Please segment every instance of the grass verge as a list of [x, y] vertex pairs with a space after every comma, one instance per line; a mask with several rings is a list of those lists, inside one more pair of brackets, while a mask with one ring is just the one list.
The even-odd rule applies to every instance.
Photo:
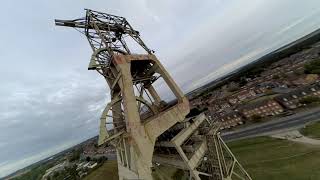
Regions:
[[[253, 179], [258, 180], [320, 180], [320, 147], [292, 142], [290, 141], [277, 139], [266, 137], [260, 137], [258, 138], [246, 139], [228, 143], [228, 145], [240, 162], [252, 177]], [[117, 161], [108, 161], [86, 177], [85, 180], [100, 180], [104, 179], [113, 180], [118, 180]], [[154, 178], [158, 180], [170, 180], [176, 176], [177, 176], [176, 170], [166, 167], [158, 167], [154, 173]], [[181, 178], [179, 174], [179, 178], [184, 179], [185, 177]]]
[[253, 179], [262, 180], [316, 180], [320, 179], [320, 147], [296, 143], [285, 140], [274, 139], [267, 137], [260, 137], [258, 138], [254, 138], [228, 143], [230, 148], [240, 162], [252, 177]]
[[118, 174], [117, 161], [115, 160], [108, 160], [100, 167], [94, 171], [84, 178], [84, 180], [117, 180], [119, 179]]
[[320, 139], [320, 122], [318, 122], [308, 125], [300, 131], [302, 135], [303, 134], [305, 136], [316, 139]]

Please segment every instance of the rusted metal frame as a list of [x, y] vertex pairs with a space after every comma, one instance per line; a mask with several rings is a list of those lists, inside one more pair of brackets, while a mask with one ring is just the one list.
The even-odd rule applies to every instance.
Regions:
[[128, 54], [131, 54], [131, 52], [126, 43], [123, 39], [124, 38], [120, 37], [120, 41], [125, 50], [126, 50]]
[[[101, 48], [102, 44], [102, 42], [100, 42], [96, 41], [88, 36], [87, 35], [87, 39], [91, 47], [94, 52], [98, 49]], [[109, 73], [105, 73], [103, 69], [98, 69], [98, 68], [96, 69], [98, 73], [102, 75], [106, 78], [112, 78], [106, 74], [108, 74]], [[101, 47], [96, 47], [94, 43], [92, 42], [94, 41], [96, 42], [98, 46], [99, 46]], [[98, 63], [100, 64], [99, 60]], [[100, 40], [102, 41], [101, 38]], [[102, 72], [99, 71], [101, 70]], [[97, 56], [96, 58], [98, 58]]]
[[124, 118], [122, 117], [123, 115], [123, 110], [121, 110], [121, 112], [116, 111], [118, 110], [112, 109], [116, 114], [120, 115], [121, 116], [116, 118]]
[[236, 161], [236, 162], [239, 167], [240, 171], [242, 171], [249, 180], [253, 180], [252, 179], [249, 174], [245, 171], [241, 164], [237, 161], [235, 157], [231, 151], [222, 139], [218, 133], [217, 135], [218, 139], [219, 139], [224, 147], [230, 155], [231, 156], [233, 157], [234, 161]]
[[108, 78], [110, 80], [114, 80], [115, 78], [111, 76], [110, 77], [110, 72], [108, 70], [104, 70], [102, 75], [106, 78]]
[[151, 77], [143, 77], [145, 78], [135, 79], [134, 78], [133, 83], [141, 83], [147, 80], [151, 80], [153, 78]]
[[[113, 52], [114, 51], [110, 50], [109, 44], [103, 35], [99, 28], [95, 22], [91, 23], [93, 24], [93, 28], [95, 29], [102, 41], [105, 45], [109, 54], [111, 55], [109, 56], [113, 56]], [[89, 17], [90, 19], [90, 16]]]
[[199, 171], [196, 172], [199, 174], [204, 175], [210, 177], [212, 177], [212, 175], [210, 174]]
[[234, 171], [234, 168], [236, 164], [236, 160], [233, 159], [231, 167], [228, 173], [229, 173], [229, 176], [233, 176], [232, 175]]
[[238, 174], [239, 173], [234, 172], [232, 173], [238, 178], [242, 180], [247, 180]]
[[[78, 28], [85, 28], [84, 33], [90, 41], [96, 41], [90, 33], [97, 34], [90, 31], [91, 29], [96, 30], [96, 31], [100, 37], [101, 38], [105, 41], [108, 41], [104, 38], [103, 34], [100, 29], [99, 26], [100, 25], [105, 25], [108, 30], [103, 30], [108, 36], [113, 37], [115, 36], [110, 34], [110, 32], [112, 32], [110, 28], [110, 24], [115, 25], [117, 24], [123, 27], [124, 33], [128, 35], [150, 54], [152, 54], [152, 52], [141, 39], [140, 36], [137, 31], [135, 31], [125, 18], [117, 16], [115, 16], [100, 12], [87, 9], [85, 18], [72, 21], [68, 22], [73, 24], [71, 25], [66, 23], [69, 21], [67, 21], [63, 22], [66, 24], [59, 23], [57, 19], [56, 24], [62, 26], [66, 26]], [[126, 42], [121, 38], [117, 38], [119, 42], [120, 42], [122, 46], [121, 47], [126, 50], [130, 55], [130, 50], [126, 44]], [[112, 55], [112, 49], [108, 52]], [[116, 48], [120, 48], [119, 46], [115, 46]], [[107, 44], [106, 45], [107, 47], [111, 47]], [[97, 22], [102, 23], [100, 24], [98, 25]], [[92, 46], [92, 42], [88, 42], [91, 44]]]
[[119, 129], [127, 127], [124, 125], [119, 125], [121, 126], [114, 127], [114, 129]]
[[219, 147], [218, 149], [217, 144], [218, 138], [214, 138], [213, 136], [214, 143], [215, 145], [214, 149], [215, 147], [218, 162], [219, 166], [220, 174], [223, 178], [224, 177], [223, 174], [224, 176], [223, 170], [220, 159], [221, 159], [219, 151]]
[[[136, 31], [131, 31], [134, 33], [130, 34], [132, 33], [128, 34], [139, 44], [149, 53], [147, 54], [152, 54], [152, 52], [146, 45], [142, 40], [139, 35]], [[126, 21], [128, 20], [125, 20], [127, 25], [129, 26], [129, 28], [133, 30], [132, 26]]]
[[162, 101], [162, 100], [158, 93], [152, 84], [151, 84], [147, 86], [147, 89], [151, 96], [152, 96], [153, 100], [152, 104], [156, 104], [154, 105], [159, 106], [161, 101]]
[[125, 160], [124, 166], [127, 167], [128, 167], [128, 158], [125, 144], [125, 138], [121, 138], [122, 142], [123, 149]]
[[110, 115], [107, 114], [106, 116], [112, 118], [118, 118], [123, 119], [123, 113], [122, 115], [123, 111], [122, 109], [121, 112], [119, 112], [116, 110], [112, 108], [112, 105], [110, 109], [110, 111], [111, 109], [113, 113], [114, 112], [118, 115], [120, 116], [115, 116], [114, 114]]
[[[143, 88], [144, 88], [142, 84], [141, 87], [140, 92], [137, 86], [135, 84], [135, 86], [137, 89], [139, 93], [139, 97], [142, 98], [143, 98]], [[138, 106], [139, 111], [141, 107], [141, 103], [139, 100], [138, 105]]]
[[183, 160], [187, 166], [187, 167], [189, 171], [195, 179], [196, 178], [197, 178], [195, 173], [194, 172], [194, 168], [193, 170], [189, 164], [189, 160], [185, 153], [184, 152], [180, 145], [174, 144], [176, 149], [180, 156]]
[[218, 147], [220, 151], [218, 152], [221, 153], [221, 158], [222, 156], [221, 160], [222, 162], [223, 174], [227, 176], [229, 176], [227, 175], [231, 173], [230, 172], [227, 164], [225, 158], [223, 151], [224, 148], [223, 148], [221, 144], [221, 140], [218, 138], [214, 138], [217, 139], [217, 143], [216, 145], [220, 146]]
[[[99, 28], [93, 20], [93, 23], [92, 24], [94, 29], [100, 38], [101, 39], [101, 43], [99, 43], [100, 48], [103, 47], [102, 44], [105, 44], [106, 49], [109, 54], [110, 57], [108, 61], [107, 59], [106, 65], [107, 66], [109, 66], [111, 62], [111, 59], [114, 53], [113, 52], [110, 48], [109, 44], [105, 38], [103, 34], [100, 30]], [[89, 20], [91, 16], [89, 14]], [[108, 57], [106, 57], [107, 58], [108, 60]]]
[[88, 41], [93, 51], [95, 51], [96, 48], [95, 47], [92, 42], [94, 40], [87, 35], [86, 36]]
[[105, 19], [110, 18], [114, 18], [112, 19], [116, 18], [121, 19], [126, 19], [124, 17], [110, 14], [105, 13], [97, 11], [90, 9], [84, 9], [88, 12], [95, 13], [103, 16], [107, 18]]
[[122, 122], [106, 122], [106, 124], [120, 124]]
[[[130, 51], [125, 42], [125, 41], [122, 40], [124, 39], [119, 38], [117, 42], [115, 43], [112, 43], [111, 41], [111, 43], [114, 47], [119, 48], [120, 48], [123, 47], [122, 48], [126, 50], [129, 55], [130, 53]], [[108, 32], [111, 32], [110, 25], [107, 25], [108, 29], [109, 30], [105, 32], [108, 33], [108, 36], [117, 38], [114, 36], [116, 35], [112, 35]], [[104, 22], [99, 19], [97, 18], [99, 17], [94, 17], [94, 18], [102, 23], [108, 24], [111, 22]], [[119, 47], [116, 43], [120, 43], [122, 43], [120, 44], [123, 46]], [[120, 22], [116, 22], [116, 24], [118, 23]]]
[[90, 45], [93, 45], [94, 46], [93, 50], [97, 49], [99, 48], [95, 46], [94, 43], [96, 43], [96, 45], [100, 46], [100, 48], [102, 43], [94, 39], [98, 39], [101, 40], [99, 36], [96, 32], [92, 32], [90, 33], [95, 34], [99, 37], [94, 37], [92, 36], [91, 38], [89, 34], [87, 37], [89, 40]]
[[[89, 15], [89, 11], [87, 10], [86, 11], [85, 21], [88, 26], [90, 23]], [[88, 37], [89, 33], [89, 27], [87, 27], [86, 29], [85, 27], [85, 32]]]
[[[136, 101], [137, 101], [144, 104], [144, 105], [150, 109], [153, 114], [153, 116], [156, 112], [156, 111], [152, 106], [151, 104], [146, 101], [143, 97], [137, 97], [136, 95]], [[139, 113], [141, 112], [140, 110]]]
[[98, 19], [98, 15], [96, 19], [102, 23], [109, 24], [113, 20], [115, 25], [116, 24], [122, 25], [124, 32], [128, 34], [139, 44], [148, 52], [150, 52], [145, 48], [146, 46], [140, 38], [138, 34], [137, 33], [126, 20], [126, 19], [122, 17], [113, 16], [107, 15], [109, 14], [100, 13], [100, 15], [101, 15], [107, 19], [109, 18], [111, 19], [107, 22], [101, 21], [103, 20]]
[[125, 168], [124, 164], [125, 166], [124, 159], [124, 155], [122, 145], [123, 147], [122, 139], [121, 137], [119, 144], [118, 151], [120, 152], [121, 158], [121, 163]]
[[150, 96], [146, 90], [147, 89], [142, 89], [146, 92], [145, 93], [149, 99], [152, 104], [153, 102], [153, 100]]
[[106, 115], [107, 117], [114, 118], [121, 118], [121, 116], [110, 115]]
[[114, 88], [117, 84], [118, 83], [120, 78], [121, 78], [121, 73], [119, 72], [116, 78], [113, 82], [113, 83], [110, 87], [110, 88], [113, 93]]
[[[150, 54], [151, 54], [151, 50], [147, 47], [140, 37], [138, 33], [132, 27], [127, 21], [126, 19], [121, 17], [122, 18], [117, 17], [119, 21], [123, 23], [122, 26], [125, 27], [124, 30], [124, 32], [128, 34], [133, 39]], [[129, 49], [123, 40], [120, 39], [120, 41], [125, 49], [130, 53], [130, 51]], [[114, 17], [110, 15], [98, 12], [96, 12], [102, 14], [103, 16], [107, 18], [106, 16], [110, 17]], [[107, 24], [111, 22], [104, 22], [100, 20], [101, 22]], [[113, 19], [115, 22], [115, 24], [120, 24]], [[97, 16], [95, 19], [98, 20], [99, 20]], [[127, 30], [126, 26], [130, 27]], [[110, 26], [108, 26], [109, 30], [110, 32]], [[93, 11], [92, 11], [90, 12], [95, 12]], [[90, 14], [89, 15], [90, 17]]]

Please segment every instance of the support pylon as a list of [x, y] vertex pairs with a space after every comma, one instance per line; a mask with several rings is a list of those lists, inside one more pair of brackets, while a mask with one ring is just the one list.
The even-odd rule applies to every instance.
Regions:
[[[85, 17], [73, 20], [56, 20], [56, 25], [71, 27], [78, 29], [86, 36], [93, 51], [88, 70], [95, 70], [105, 78], [110, 89], [111, 101], [104, 110], [100, 119], [100, 127], [98, 144], [102, 145], [106, 143], [110, 143], [114, 145], [117, 151], [117, 156], [119, 176], [119, 180], [130, 179], [152, 180], [152, 162], [157, 162], [155, 146], [163, 140], [178, 134], [177, 139], [182, 139], [182, 141], [174, 140], [162, 143], [177, 149], [176, 155], [180, 155], [182, 159], [181, 163], [176, 164], [178, 168], [182, 167], [190, 171], [191, 176], [195, 179], [199, 179], [200, 172], [195, 169], [200, 164], [208, 149], [207, 144], [211, 142], [204, 139], [200, 142], [201, 146], [194, 152], [198, 153], [190, 159], [184, 152], [186, 148], [182, 143], [197, 131], [198, 125], [191, 124], [195, 129], [191, 129], [187, 127], [181, 128], [185, 123], [190, 125], [191, 119], [186, 119], [186, 115], [190, 112], [189, 102], [175, 82], [154, 54], [154, 52], [147, 47], [141, 39], [138, 31], [134, 30], [125, 18], [87, 9]], [[168, 103], [164, 101], [165, 97], [160, 93], [159, 88], [165, 85], [167, 88], [167, 93], [172, 93], [174, 97], [175, 101]], [[144, 53], [133, 53], [132, 51], [140, 48]], [[174, 160], [168, 159], [168, 164], [174, 164]], [[190, 142], [197, 143], [194, 137]], [[188, 150], [192, 150], [195, 148], [190, 146]], [[203, 116], [198, 116], [203, 122]], [[156, 83], [162, 80], [161, 84]], [[191, 134], [186, 135], [186, 131]], [[211, 176], [208, 173], [203, 174]]]

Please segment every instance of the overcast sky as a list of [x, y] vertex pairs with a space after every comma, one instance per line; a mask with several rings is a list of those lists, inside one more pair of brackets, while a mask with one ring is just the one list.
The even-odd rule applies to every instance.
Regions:
[[108, 100], [108, 88], [100, 75], [94, 71], [87, 71], [87, 66], [92, 52], [84, 36], [72, 29], [54, 26], [54, 19], [72, 19], [84, 16], [84, 8], [89, 8], [126, 17], [133, 27], [139, 30], [145, 42], [150, 48], [155, 50], [159, 58], [185, 92], [191, 90], [252, 61], [273, 50], [319, 28], [320, 24], [320, 0], [303, 1], [299, 0], [187, 0], [147, 0], [57, 0], [53, 1], [45, 0], [31, 0], [27, 1], [7, 0], [2, 0], [0, 15], [0, 57], [1, 61], [0, 70], [0, 177], [12, 172], [51, 155], [93, 136], [98, 133], [98, 119]]

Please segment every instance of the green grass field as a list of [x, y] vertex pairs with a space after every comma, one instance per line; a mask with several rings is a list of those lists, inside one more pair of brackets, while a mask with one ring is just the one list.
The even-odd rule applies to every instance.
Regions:
[[108, 161], [106, 161], [103, 165], [94, 171], [84, 178], [84, 180], [117, 180], [119, 179], [118, 175], [117, 162], [116, 160]]
[[296, 143], [285, 140], [282, 140], [264, 137], [250, 139], [237, 141], [228, 144], [230, 148], [244, 167], [254, 179], [261, 180], [320, 180], [320, 147]]
[[[118, 180], [118, 174], [117, 163], [114, 159], [113, 161], [109, 161], [105, 162], [102, 166], [97, 169], [84, 178], [84, 180]], [[155, 168], [157, 169], [153, 172], [153, 176], [154, 180], [188, 180], [188, 178], [184, 176], [183, 171], [182, 173], [178, 170], [174, 168], [169, 167], [160, 166]]]
[[174, 168], [160, 165], [161, 166], [155, 167], [155, 171], [153, 172], [153, 176], [154, 180], [189, 180], [188, 173], [184, 173], [184, 172], [185, 171]]
[[307, 127], [303, 129], [302, 128], [301, 133], [304, 135], [308, 137], [316, 139], [320, 139], [320, 122], [318, 122], [305, 126]]
[[[228, 145], [240, 162], [252, 177], [255, 180], [320, 180], [320, 146], [316, 146], [297, 143], [285, 140], [276, 139], [267, 137], [258, 137], [260, 138], [255, 138], [237, 141], [228, 143]], [[100, 180], [104, 179], [111, 180], [118, 180], [116, 161], [107, 161], [104, 165], [99, 168], [86, 177], [85, 180]], [[154, 173], [154, 180], [171, 180], [174, 176], [179, 178], [179, 175], [174, 168], [164, 167], [159, 166]], [[186, 179], [184, 176], [179, 179]]]

